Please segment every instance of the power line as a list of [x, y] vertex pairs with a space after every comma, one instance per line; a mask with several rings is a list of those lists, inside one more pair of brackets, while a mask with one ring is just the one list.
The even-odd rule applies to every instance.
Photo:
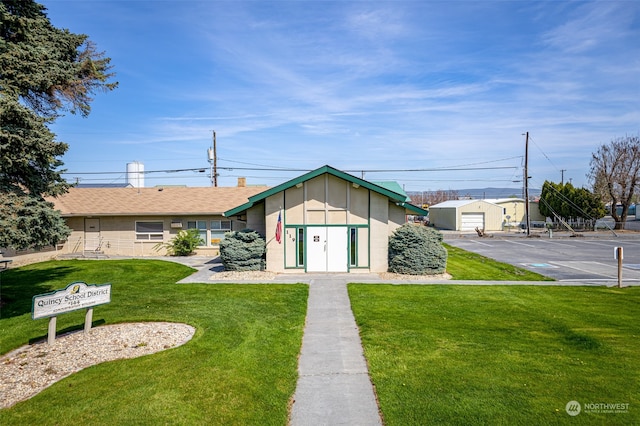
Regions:
[[[344, 170], [342, 171], [355, 173], [366, 172], [403, 172], [426, 171], [446, 171], [475, 170], [508, 169], [516, 169], [519, 167], [511, 166], [501, 166], [482, 168], [470, 168], [468, 167], [506, 161], [521, 158], [523, 156], [513, 156], [504, 158], [492, 160], [441, 167], [429, 168], [403, 169], [360, 169]], [[219, 160], [234, 163], [242, 164], [257, 167], [240, 167], [230, 166], [217, 168], [230, 171], [237, 170], [274, 171], [301, 172], [308, 172], [312, 169], [290, 168], [279, 166], [259, 164], [219, 158]], [[196, 168], [150, 170], [136, 172], [145, 174], [158, 173], [176, 173], [193, 171], [194, 172], [204, 172], [207, 170], [201, 166]], [[65, 172], [61, 174], [81, 174], [85, 175], [92, 174], [121, 174], [121, 171], [89, 172]]]
[[[463, 171], [484, 170], [516, 169], [519, 167], [511, 166], [495, 166], [493, 167], [462, 167], [440, 168], [404, 169], [348, 169], [343, 171], [350, 173], [357, 173], [361, 172], [370, 173], [380, 173], [419, 172]], [[217, 169], [231, 171], [238, 170], [261, 171], [267, 171], [308, 172], [312, 169], [294, 169], [261, 167], [219, 167]], [[198, 168], [173, 169], [149, 170], [135, 172], [144, 174], [161, 173], [197, 172], [202, 173], [206, 172], [206, 168]], [[106, 171], [104, 172], [63, 172], [62, 175], [102, 175], [117, 174], [121, 175], [123, 171]]]
[[533, 138], [530, 137], [529, 140], [533, 143], [552, 166], [557, 170], [562, 172], [566, 171], [566, 169], [562, 170], [558, 169], [558, 168], [551, 160], [546, 154], [536, 143], [533, 139]]
[[238, 161], [234, 160], [230, 160], [221, 158], [219, 158], [220, 161], [224, 161], [228, 162], [233, 163], [248, 165], [263, 167], [270, 167], [278, 169], [284, 169], [283, 167], [268, 165], [253, 163]]

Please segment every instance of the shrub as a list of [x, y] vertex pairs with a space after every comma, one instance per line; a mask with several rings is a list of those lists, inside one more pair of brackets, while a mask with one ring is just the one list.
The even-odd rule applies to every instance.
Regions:
[[414, 275], [439, 274], [445, 271], [447, 259], [447, 252], [442, 243], [443, 237], [441, 233], [435, 229], [413, 224], [405, 224], [398, 228], [394, 232], [389, 238], [389, 272]]
[[220, 243], [220, 257], [226, 271], [239, 271], [264, 270], [266, 263], [266, 243], [264, 238], [254, 230], [248, 229], [240, 231], [232, 231], [225, 234], [225, 238]]
[[189, 230], [182, 230], [178, 232], [174, 238], [167, 243], [160, 243], [153, 247], [156, 251], [162, 248], [166, 249], [168, 255], [173, 256], [187, 256], [193, 254], [197, 247], [204, 244], [204, 242], [200, 237], [198, 229], [191, 229]]

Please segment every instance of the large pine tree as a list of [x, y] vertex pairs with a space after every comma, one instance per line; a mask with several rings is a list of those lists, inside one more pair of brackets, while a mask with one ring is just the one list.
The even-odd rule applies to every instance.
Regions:
[[72, 33], [68, 30], [55, 28], [46, 15], [45, 7], [30, 0], [1, 0], [0, 5], [0, 246], [21, 249], [51, 245], [67, 237], [70, 233], [62, 219], [45, 197], [61, 195], [69, 188], [62, 176], [61, 158], [68, 148], [67, 144], [56, 140], [48, 126], [64, 112], [78, 113], [85, 118], [89, 113], [93, 94], [98, 90], [107, 91], [114, 89], [118, 83], [110, 81], [112, 77], [110, 59], [96, 49], [86, 35]]

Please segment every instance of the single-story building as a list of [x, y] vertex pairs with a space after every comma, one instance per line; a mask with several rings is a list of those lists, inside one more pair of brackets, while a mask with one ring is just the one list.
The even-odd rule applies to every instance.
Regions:
[[394, 230], [406, 222], [406, 214], [426, 215], [426, 211], [410, 204], [407, 196], [397, 184], [378, 184], [361, 179], [328, 166], [324, 166], [299, 177], [250, 197], [248, 202], [224, 212], [225, 217], [246, 222], [247, 227], [265, 235], [267, 244], [267, 270], [275, 272], [385, 272], [388, 267], [388, 239]]
[[65, 194], [51, 200], [72, 231], [68, 240], [55, 247], [34, 251], [17, 252], [6, 249], [5, 256], [15, 259], [14, 266], [48, 259], [63, 255], [148, 256], [163, 255], [167, 252], [161, 247], [183, 229], [198, 229], [204, 243], [197, 250], [198, 254], [216, 256], [219, 251], [219, 243], [227, 231], [251, 228], [265, 236], [267, 244], [267, 270], [278, 272], [385, 272], [388, 265], [388, 238], [395, 229], [405, 223], [407, 215], [427, 215], [426, 211], [409, 203], [409, 198], [396, 182], [369, 182], [328, 166], [324, 166], [273, 188], [262, 186], [246, 186], [240, 178], [237, 187], [74, 187]]
[[[525, 201], [521, 198], [502, 198], [500, 199], [486, 199], [485, 201], [491, 202], [504, 208], [504, 223], [512, 226], [519, 226], [526, 222]], [[538, 201], [529, 201], [529, 214], [530, 222], [535, 223], [542, 223], [547, 219], [540, 213]]]
[[239, 204], [247, 202], [250, 197], [265, 190], [266, 186], [246, 186], [240, 179], [238, 187], [151, 187], [147, 188], [119, 187], [70, 188], [69, 192], [52, 200], [72, 232], [67, 241], [57, 249], [57, 254], [67, 254], [100, 253], [106, 255], [145, 256], [165, 254], [165, 250], [157, 247], [158, 243], [168, 243], [181, 229], [198, 229], [204, 244], [196, 250], [198, 254], [217, 254], [219, 241], [227, 231], [245, 229], [245, 223], [223, 216], [223, 212]]
[[476, 227], [488, 231], [493, 231], [502, 229], [503, 215], [503, 207], [493, 203], [482, 200], [449, 200], [429, 207], [429, 223], [439, 229], [466, 231], [473, 231]]
[[[518, 198], [503, 198], [497, 199], [451, 200], [431, 206], [429, 210], [429, 222], [437, 228], [449, 230], [466, 231], [473, 231], [476, 227], [488, 231], [499, 231], [504, 230], [506, 226], [518, 226], [526, 222], [525, 207], [525, 200]], [[539, 203], [529, 201], [529, 213], [530, 221], [544, 222], [545, 218], [539, 213]]]

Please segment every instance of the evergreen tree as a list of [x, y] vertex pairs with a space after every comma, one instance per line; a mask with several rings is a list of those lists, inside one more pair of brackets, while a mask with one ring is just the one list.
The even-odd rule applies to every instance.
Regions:
[[545, 181], [542, 188], [540, 205], [540, 213], [547, 217], [555, 218], [554, 213], [565, 221], [578, 219], [582, 219], [594, 221], [601, 218], [605, 215], [606, 211], [602, 202], [600, 196], [584, 188], [575, 188], [571, 183], [561, 184]]
[[442, 244], [443, 238], [442, 234], [438, 231], [432, 228], [410, 224], [404, 224], [395, 230], [389, 238], [389, 246], [388, 250], [389, 260], [388, 272], [415, 275], [431, 275], [445, 272], [448, 253]]
[[220, 243], [220, 257], [226, 271], [243, 271], [264, 270], [266, 265], [266, 243], [264, 238], [256, 231], [249, 229], [245, 229], [240, 231], [231, 231], [226, 233], [224, 238]]
[[[59, 214], [52, 210], [53, 205], [44, 198], [50, 196], [56, 196], [66, 192], [69, 186], [62, 177], [62, 157], [69, 145], [56, 140], [48, 126], [65, 111], [86, 117], [89, 113], [93, 93], [98, 90], [110, 91], [117, 86], [117, 82], [109, 82], [112, 76], [109, 58], [98, 52], [86, 35], [72, 33], [68, 30], [55, 28], [46, 16], [44, 6], [29, 0], [1, 0], [0, 5], [0, 207], [0, 246], [22, 249], [53, 244], [67, 237], [70, 232]], [[35, 229], [24, 229], [25, 225]]]

